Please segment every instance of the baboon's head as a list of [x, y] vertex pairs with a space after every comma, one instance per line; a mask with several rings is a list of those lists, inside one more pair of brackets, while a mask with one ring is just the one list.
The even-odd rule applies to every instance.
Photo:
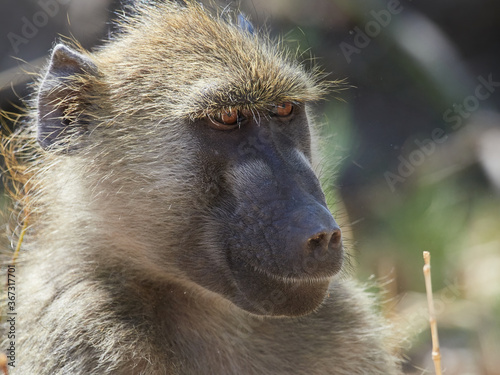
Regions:
[[324, 90], [314, 74], [307, 72], [264, 38], [255, 35], [246, 21], [235, 22], [208, 14], [197, 4], [183, 6], [167, 3], [137, 9], [137, 15], [125, 22], [123, 32], [93, 55], [61, 45], [55, 47], [47, 72], [40, 85], [37, 101], [38, 114], [37, 139], [43, 150], [44, 193], [64, 205], [66, 211], [79, 219], [77, 231], [81, 243], [92, 237], [96, 242], [89, 245], [99, 250], [98, 263], [127, 264], [151, 278], [173, 279], [194, 284], [221, 295], [241, 308], [256, 314], [296, 316], [311, 312], [323, 301], [330, 279], [341, 268], [343, 255], [340, 230], [326, 206], [324, 195], [312, 167], [312, 151], [308, 103], [319, 99]]

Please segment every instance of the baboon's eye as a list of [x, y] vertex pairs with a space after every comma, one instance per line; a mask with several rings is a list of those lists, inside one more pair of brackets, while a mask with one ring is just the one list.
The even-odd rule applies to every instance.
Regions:
[[236, 123], [238, 120], [238, 111], [234, 109], [232, 110], [226, 111], [222, 111], [220, 114], [220, 122], [221, 122], [227, 125], [231, 125], [236, 124]]
[[294, 105], [290, 102], [285, 102], [275, 105], [277, 106], [273, 109], [273, 113], [278, 116], [283, 117], [289, 116], [293, 111]]
[[231, 110], [223, 110], [219, 113], [211, 118], [211, 126], [216, 129], [221, 130], [228, 130], [236, 128], [241, 122], [241, 117], [237, 109], [233, 109]]

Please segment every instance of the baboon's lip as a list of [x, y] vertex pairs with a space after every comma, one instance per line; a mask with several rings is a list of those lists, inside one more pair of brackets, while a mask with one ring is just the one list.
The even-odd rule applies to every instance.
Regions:
[[307, 285], [319, 284], [330, 281], [333, 276], [316, 276], [318, 277], [308, 275], [302, 276], [304, 277], [278, 275], [251, 264], [248, 264], [248, 267], [252, 268], [253, 271], [257, 274], [264, 276], [269, 279], [287, 284], [309, 284]]

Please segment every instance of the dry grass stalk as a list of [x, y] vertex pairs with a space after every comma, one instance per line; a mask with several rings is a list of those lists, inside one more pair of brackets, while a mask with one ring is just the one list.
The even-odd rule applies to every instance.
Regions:
[[426, 289], [429, 311], [429, 320], [431, 329], [432, 341], [432, 358], [434, 362], [435, 370], [436, 375], [442, 375], [441, 364], [441, 356], [440, 352], [436, 318], [433, 299], [432, 286], [431, 276], [430, 255], [429, 251], [423, 251], [424, 264], [423, 270], [425, 281]]

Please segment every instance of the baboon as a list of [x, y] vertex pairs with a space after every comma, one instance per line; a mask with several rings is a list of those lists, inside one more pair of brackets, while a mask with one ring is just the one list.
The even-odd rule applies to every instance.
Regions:
[[[399, 368], [386, 339], [386, 326], [373, 310], [371, 298], [341, 271], [344, 257], [341, 231], [331, 215], [314, 169], [317, 147], [311, 103], [323, 97], [328, 85], [314, 69], [307, 69], [235, 12], [209, 10], [195, 1], [139, 3], [121, 23], [121, 31], [91, 54], [72, 43], [56, 45], [38, 85], [24, 132], [16, 136], [31, 147], [31, 154], [22, 158], [30, 175], [23, 201], [29, 225], [16, 266], [16, 325], [14, 374], [350, 374], [397, 374]], [[5, 340], [2, 349], [8, 348], [11, 340]]]

